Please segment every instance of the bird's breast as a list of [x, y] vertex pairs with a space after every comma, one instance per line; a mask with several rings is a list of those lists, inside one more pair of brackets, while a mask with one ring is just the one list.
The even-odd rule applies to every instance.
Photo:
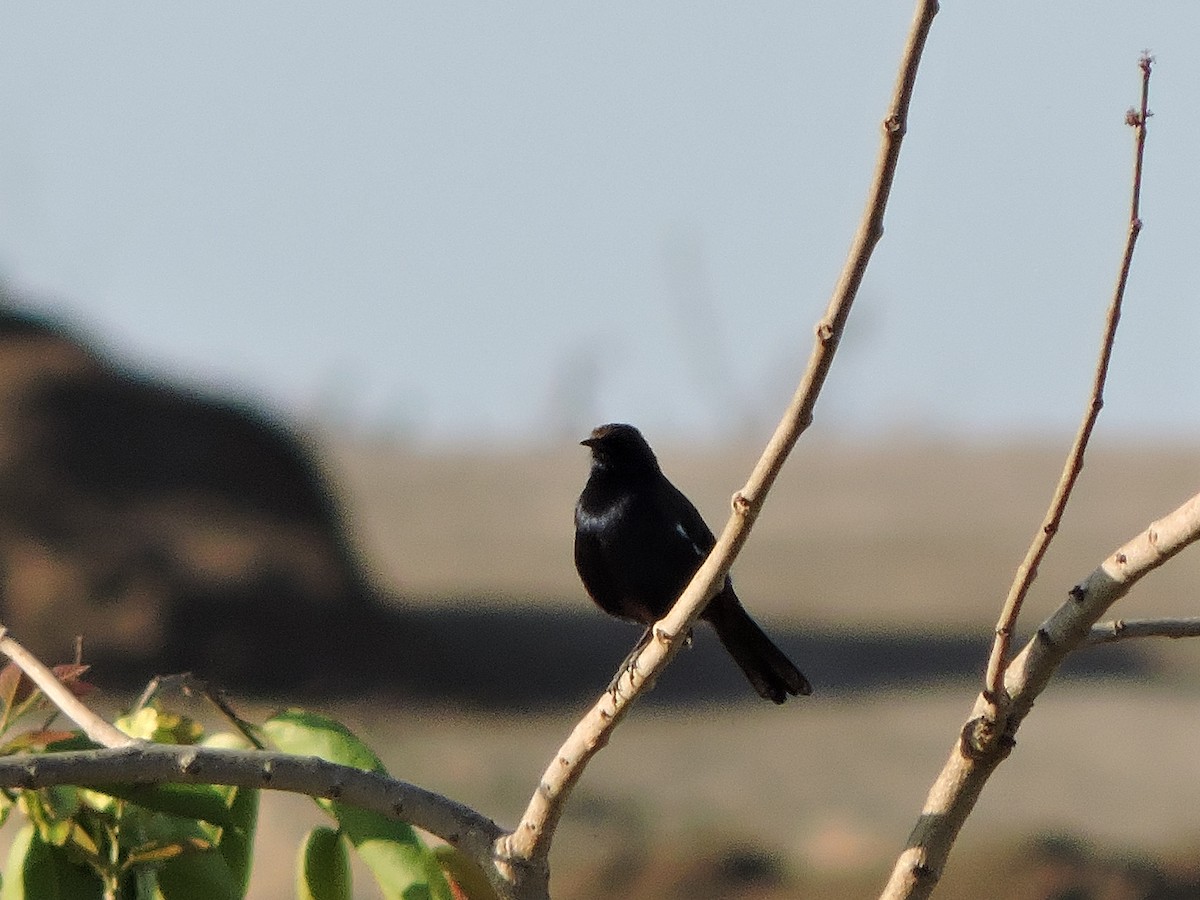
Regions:
[[623, 515], [628, 507], [630, 499], [627, 495], [599, 505], [588, 503], [586, 497], [581, 498], [575, 509], [575, 520], [577, 529], [586, 532], [599, 532], [607, 529]]

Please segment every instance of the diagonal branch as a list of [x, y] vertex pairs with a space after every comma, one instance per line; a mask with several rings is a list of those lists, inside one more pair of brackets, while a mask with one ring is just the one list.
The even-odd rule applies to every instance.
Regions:
[[1147, 122], [1149, 115], [1148, 92], [1152, 58], [1144, 54], [1139, 62], [1142, 73], [1140, 111], [1130, 110], [1125, 121], [1135, 129], [1135, 157], [1127, 237], [1115, 290], [1107, 313], [1105, 329], [1087, 408], [1045, 518], [1017, 571], [997, 624], [985, 678], [985, 694], [991, 702], [992, 717], [998, 722], [1002, 719], [1007, 701], [1002, 692], [1005, 669], [1007, 665], [1012, 634], [1024, 600], [1037, 575], [1038, 567], [1059, 528], [1067, 503], [1083, 465], [1085, 449], [1103, 405], [1103, 394], [1135, 246], [1142, 224], [1140, 217], [1140, 201]]
[[503, 849], [513, 865], [525, 867], [537, 877], [548, 877], [547, 860], [550, 843], [567, 797], [590, 759], [604, 744], [633, 701], [649, 686], [678, 651], [693, 623], [718, 588], [744, 544], [769, 490], [797, 439], [812, 421], [814, 406], [827, 375], [874, 248], [882, 236], [884, 216], [899, 157], [920, 58], [939, 3], [934, 0], [919, 0], [903, 56], [890, 107], [883, 123], [882, 143], [865, 211], [840, 278], [823, 319], [816, 326], [816, 340], [805, 371], [792, 400], [745, 486], [733, 496], [733, 511], [715, 547], [670, 612], [654, 628], [654, 636], [619, 679], [615, 690], [604, 695], [577, 725], [544, 774], [519, 825]]

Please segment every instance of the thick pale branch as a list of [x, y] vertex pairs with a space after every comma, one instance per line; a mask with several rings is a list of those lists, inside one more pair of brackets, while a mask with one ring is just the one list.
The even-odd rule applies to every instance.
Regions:
[[654, 626], [655, 640], [650, 640], [612, 692], [604, 694], [574, 729], [546, 771], [507, 847], [511, 859], [544, 874], [551, 839], [568, 795], [591, 757], [602, 747], [634, 699], [654, 681], [680, 647], [703, 608], [721, 584], [747, 538], [769, 490], [800, 434], [807, 428], [873, 250], [883, 233], [883, 219], [907, 125], [908, 110], [925, 41], [939, 5], [935, 0], [920, 0], [905, 48], [890, 108], [883, 122], [882, 144], [865, 211], [842, 273], [825, 314], [816, 327], [816, 341], [795, 395], [745, 486], [733, 498], [733, 511], [713, 550], [667, 616]]
[[116, 749], [0, 757], [0, 786], [16, 789], [35, 789], [65, 784], [93, 787], [176, 783], [229, 785], [252, 789], [268, 789], [328, 798], [410, 823], [462, 849], [476, 860], [490, 860], [494, 843], [503, 829], [469, 808], [434, 793], [381, 774], [345, 767], [316, 758], [254, 750], [240, 751], [198, 747], [145, 743]]
[[1147, 121], [1149, 116], [1148, 95], [1151, 60], [1145, 56], [1139, 61], [1143, 74], [1140, 112], [1131, 112], [1126, 119], [1135, 130], [1135, 156], [1127, 236], [1114, 292], [1107, 312], [1105, 328], [1087, 407], [1044, 520], [1018, 569], [999, 618], [985, 677], [985, 690], [991, 701], [991, 716], [998, 722], [1002, 719], [1006, 701], [1002, 691], [1012, 634], [1024, 600], [1037, 574], [1038, 567], [1058, 529], [1075, 483], [1083, 467], [1085, 449], [1103, 405], [1103, 391], [1110, 363], [1136, 241], [1141, 229], [1140, 202]]
[[1175, 638], [1200, 637], [1200, 618], [1181, 618], [1177, 619], [1163, 619], [1131, 620], [1119, 619], [1095, 625], [1091, 628], [1085, 643], [1090, 644], [1102, 644], [1137, 638], [1156, 637]]
[[989, 702], [981, 693], [971, 716], [953, 747], [950, 757], [931, 789], [917, 823], [880, 899], [927, 898], [937, 883], [957, 834], [972, 810], [989, 776], [1010, 752], [1017, 729], [1067, 654], [1088, 640], [1098, 619], [1143, 577], [1200, 538], [1200, 493], [1111, 554], [1099, 567], [1070, 591], [1068, 600], [1041, 626], [1007, 669], [1005, 688], [1013, 700], [1004, 733], [994, 734], [994, 724], [987, 717]]
[[1071, 590], [1069, 600], [1040, 626], [1036, 634], [1013, 660], [1006, 677], [1006, 687], [1013, 700], [1012, 716], [1014, 729], [1028, 712], [1063, 658], [1088, 638], [1092, 627], [1116, 601], [1125, 596], [1137, 581], [1167, 561], [1200, 537], [1200, 493], [1179, 508], [1112, 553], [1105, 562]]

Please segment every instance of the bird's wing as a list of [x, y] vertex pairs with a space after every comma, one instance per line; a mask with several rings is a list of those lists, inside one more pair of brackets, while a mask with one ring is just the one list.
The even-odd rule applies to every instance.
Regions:
[[681, 491], [664, 478], [661, 508], [672, 521], [672, 533], [680, 542], [684, 544], [697, 559], [697, 565], [710, 553], [716, 542], [713, 534], [695, 507]]

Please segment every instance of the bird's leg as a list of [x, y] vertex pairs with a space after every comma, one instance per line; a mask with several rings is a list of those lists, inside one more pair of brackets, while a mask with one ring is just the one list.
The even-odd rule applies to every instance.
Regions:
[[[609, 685], [607, 691], [613, 696], [614, 702], [617, 698], [617, 687], [623, 675], [628, 671], [632, 683], [636, 670], [635, 662], [638, 655], [656, 634], [654, 628], [650, 625], [643, 633], [636, 644], [623, 661]], [[690, 629], [684, 639], [684, 648], [690, 648], [693, 644], [693, 633]]]
[[617, 687], [624, 674], [628, 672], [632, 681], [636, 671], [635, 662], [638, 655], [649, 642], [653, 635], [653, 628], [648, 626], [633, 648], [622, 662], [607, 689], [615, 701], [617, 697]]

